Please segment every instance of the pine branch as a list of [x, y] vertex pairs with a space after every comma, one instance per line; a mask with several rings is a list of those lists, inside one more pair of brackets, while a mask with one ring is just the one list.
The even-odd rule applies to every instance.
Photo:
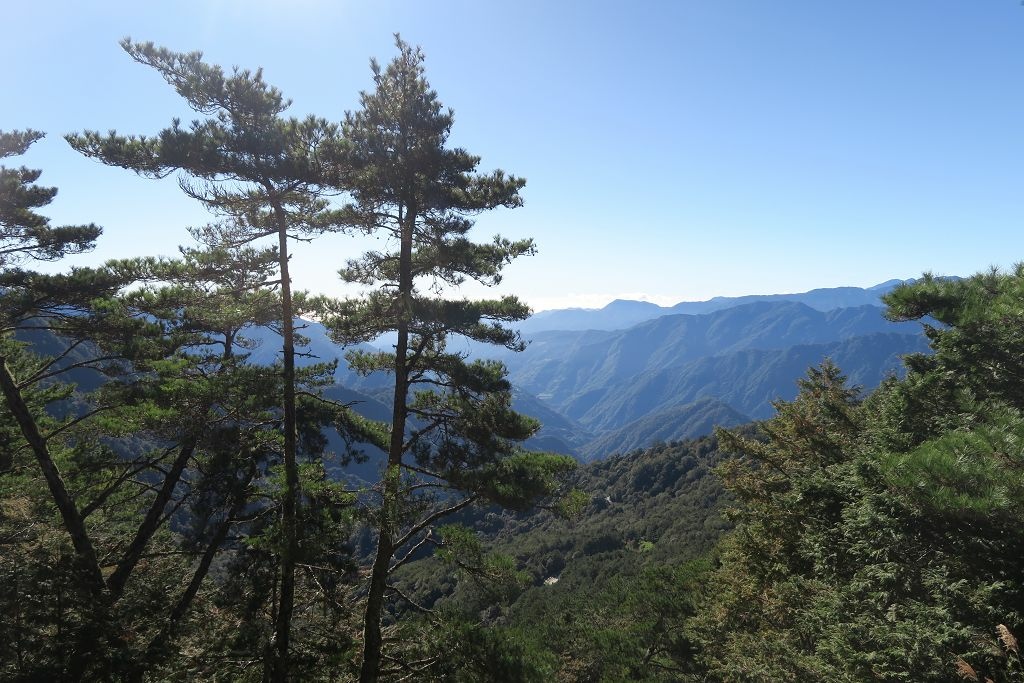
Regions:
[[476, 494], [473, 494], [456, 504], [444, 509], [436, 511], [415, 525], [393, 545], [396, 550], [404, 545], [414, 536], [438, 520], [449, 515], [453, 514], [477, 501], [480, 497]]

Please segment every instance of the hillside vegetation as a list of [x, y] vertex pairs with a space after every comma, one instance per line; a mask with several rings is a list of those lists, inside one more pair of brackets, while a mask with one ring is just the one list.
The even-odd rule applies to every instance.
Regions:
[[518, 642], [532, 680], [767, 681], [1022, 681], [1019, 636], [1024, 630], [1024, 532], [1019, 522], [1024, 498], [1024, 397], [1019, 380], [1024, 356], [1024, 269], [1009, 274], [987, 273], [957, 283], [927, 277], [886, 297], [892, 319], [913, 320], [928, 316], [942, 324], [925, 328], [933, 353], [908, 356], [908, 376], [889, 379], [866, 399], [830, 361], [807, 372], [793, 401], [777, 402], [778, 414], [754, 428], [720, 431], [717, 437], [630, 453], [582, 468], [574, 479], [591, 500], [582, 517], [571, 523], [546, 516], [479, 523], [494, 550], [515, 558], [528, 588], [483, 612], [457, 581], [450, 586], [449, 604], [490, 622], [491, 628]]
[[[820, 311], [797, 301], [772, 299], [750, 302], [746, 298], [719, 302], [722, 309], [706, 314], [664, 316], [618, 331], [536, 332], [523, 353], [498, 353], [481, 346], [452, 341], [456, 349], [465, 346], [473, 355], [500, 357], [509, 368], [516, 410], [541, 421], [541, 431], [527, 442], [532, 448], [573, 455], [585, 461], [660, 442], [709, 434], [714, 424], [729, 425], [773, 415], [772, 401], [795, 397], [795, 379], [807, 368], [831, 357], [845, 369], [853, 382], [869, 391], [888, 376], [902, 373], [901, 356], [928, 349], [919, 325], [885, 320], [880, 306], [866, 305]], [[352, 371], [319, 323], [307, 323], [301, 330], [310, 341], [299, 365], [339, 359], [335, 377], [357, 412], [371, 419], [379, 419], [374, 403], [387, 403], [388, 379], [380, 374], [361, 376]], [[814, 290], [812, 299], [822, 305], [847, 299], [847, 288]], [[256, 363], [273, 360], [272, 345], [266, 335], [251, 356]], [[383, 455], [369, 444], [365, 450], [378, 462]], [[858, 290], [876, 296], [875, 290]], [[373, 353], [372, 345], [360, 348]]]
[[[57, 194], [29, 167], [0, 165], [0, 679], [14, 681], [448, 681], [457, 682], [784, 681], [1023, 682], [1024, 603], [1024, 265], [962, 279], [926, 276], [909, 283], [683, 304], [670, 310], [618, 301], [597, 317], [577, 311], [562, 318], [587, 329], [516, 332], [530, 309], [512, 294], [475, 300], [453, 295], [464, 283], [497, 286], [507, 264], [536, 250], [530, 238], [470, 240], [477, 216], [522, 205], [525, 180], [500, 170], [480, 172], [480, 158], [448, 143], [455, 117], [426, 82], [423, 51], [395, 37], [396, 56], [385, 65], [371, 61], [372, 86], [340, 121], [286, 116], [290, 102], [257, 71], [211, 66], [201, 56], [123, 39], [126, 55], [158, 74], [198, 117], [148, 135], [87, 131], [65, 137], [78, 153], [153, 180], [176, 174], [184, 194], [212, 213], [175, 258], [132, 257], [89, 267], [35, 268], [94, 248], [102, 232], [96, 224], [55, 225], [40, 212]], [[382, 247], [341, 263], [340, 278], [361, 293], [341, 299], [291, 289], [292, 246], [332, 232], [372, 234]], [[0, 130], [0, 160], [24, 155], [43, 133]]]

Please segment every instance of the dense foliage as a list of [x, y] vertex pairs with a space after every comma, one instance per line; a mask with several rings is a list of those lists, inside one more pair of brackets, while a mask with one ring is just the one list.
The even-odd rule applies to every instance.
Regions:
[[1014, 634], [1022, 627], [1021, 545], [1024, 539], [1016, 513], [1020, 504], [1019, 383], [1020, 334], [1024, 324], [1019, 301], [1023, 270], [1011, 274], [989, 273], [958, 282], [927, 277], [913, 286], [899, 288], [887, 297], [890, 317], [906, 320], [930, 317], [926, 332], [935, 353], [908, 357], [909, 374], [903, 381], [890, 381], [861, 404], [834, 365], [811, 370], [795, 402], [780, 405], [778, 415], [763, 425], [761, 441], [725, 435], [725, 446], [744, 455], [722, 468], [725, 483], [738, 501], [736, 530], [722, 545], [719, 568], [709, 579], [709, 603], [693, 626], [704, 647], [703, 661], [717, 677], [776, 680], [866, 680], [947, 681], [959, 676], [969, 680], [1018, 680], [1022, 672]]
[[[385, 677], [483, 666], [492, 637], [467, 625], [466, 639], [426, 638], [437, 626], [404, 619], [382, 667], [381, 620], [399, 616], [381, 614], [387, 573], [435, 545], [454, 558], [475, 552], [473, 534], [432, 528], [447, 513], [484, 500], [523, 509], [554, 493], [572, 458], [527, 452], [516, 445], [536, 431], [536, 422], [511, 411], [511, 389], [498, 362], [468, 362], [444, 348], [449, 332], [517, 348], [516, 335], [499, 324], [529, 314], [515, 298], [467, 303], [421, 296], [410, 284], [427, 275], [455, 285], [465, 276], [495, 284], [506, 261], [533, 249], [530, 240], [476, 245], [465, 236], [473, 224], [466, 216], [494, 206], [518, 206], [520, 179], [472, 174], [478, 159], [444, 145], [451, 122], [422, 77], [422, 53], [398, 41], [400, 56], [378, 79], [378, 91], [341, 127], [313, 117], [299, 121], [281, 115], [290, 103], [257, 72], [225, 72], [194, 53], [182, 54], [127, 39], [121, 44], [133, 59], [156, 69], [203, 118], [147, 137], [89, 132], [66, 137], [82, 153], [156, 179], [178, 172], [182, 190], [214, 212], [216, 223], [190, 231], [199, 244], [182, 248], [179, 260], [141, 258], [47, 276], [20, 267], [25, 261], [53, 260], [91, 248], [101, 231], [94, 225], [55, 227], [37, 212], [56, 192], [35, 184], [39, 171], [0, 168], [0, 379], [4, 409], [0, 417], [0, 571], [3, 581], [1, 677], [20, 680], [147, 679], [295, 680]], [[312, 302], [330, 317], [340, 342], [350, 343], [364, 331], [398, 329], [401, 338], [392, 365], [396, 410], [390, 422], [376, 424], [331, 398], [337, 363], [295, 363], [304, 340], [295, 320]], [[372, 254], [348, 267], [353, 279], [379, 287], [362, 302], [335, 302], [290, 290], [289, 243], [334, 229], [374, 230], [372, 215], [391, 201], [403, 217], [396, 228], [405, 245], [395, 271]], [[334, 431], [349, 443], [396, 443], [390, 467], [381, 472], [382, 505], [366, 489], [347, 488], [344, 467], [353, 454], [326, 452]], [[396, 161], [408, 170], [391, 178], [387, 113], [395, 107], [411, 116], [397, 120], [397, 134], [422, 142]], [[24, 153], [39, 133], [0, 133], [3, 157]], [[281, 334], [280, 360], [251, 362], [266, 330]], [[350, 362], [359, 372], [377, 370], [386, 355], [355, 355]], [[385, 571], [364, 580], [358, 563], [375, 553]], [[426, 381], [433, 391], [408, 391]]]
[[[284, 118], [287, 101], [256, 72], [225, 73], [200, 58], [125, 40], [129, 55], [157, 70], [204, 119], [145, 138], [92, 133], [68, 138], [83, 153], [154, 178], [180, 172], [182, 188], [217, 216], [176, 259], [138, 258], [43, 275], [28, 266], [92, 249], [101, 232], [95, 225], [54, 226], [39, 212], [56, 195], [33, 169], [0, 167], [0, 676], [7, 680], [882, 681], [1023, 681], [1019, 635], [1024, 627], [1024, 267], [957, 280], [926, 276], [885, 296], [890, 322], [923, 326], [930, 350], [906, 357], [907, 372], [866, 395], [843, 375], [843, 343], [825, 326], [861, 324], [870, 311], [815, 315], [793, 307], [787, 320], [817, 321], [823, 346], [796, 354], [737, 347], [754, 372], [784, 372], [827, 347], [838, 357], [807, 369], [793, 400], [776, 402], [770, 420], [630, 453], [575, 469], [571, 458], [523, 450], [539, 424], [512, 409], [513, 388], [500, 362], [467, 359], [448, 345], [456, 337], [517, 352], [524, 345], [509, 326], [529, 313], [515, 297], [478, 301], [444, 299], [442, 294], [468, 278], [497, 285], [504, 265], [534, 249], [531, 240], [475, 242], [468, 237], [476, 213], [520, 205], [521, 178], [477, 171], [479, 159], [446, 143], [454, 119], [425, 81], [422, 52], [398, 40], [398, 56], [385, 68], [373, 63], [374, 87], [342, 124]], [[599, 380], [618, 388], [592, 404], [591, 425], [629, 426], [636, 390], [655, 382], [665, 394], [644, 393], [658, 418], [633, 427], [674, 439], [693, 422], [739, 419], [725, 404], [683, 400], [712, 368], [678, 330], [708, 322], [661, 320], [643, 328], [660, 342], [643, 350], [691, 361], [661, 375], [622, 343], [584, 345], [564, 402]], [[393, 248], [347, 261], [341, 277], [367, 288], [365, 296], [338, 301], [290, 290], [288, 243], [331, 230], [382, 234]], [[294, 316], [315, 310], [357, 374], [384, 373], [380, 422], [350, 411], [333, 362], [296, 364], [303, 343]], [[370, 483], [354, 484], [343, 443], [378, 445], [386, 456]], [[880, 362], [920, 344], [880, 329], [859, 339]], [[40, 133], [0, 132], [0, 159], [25, 154]], [[280, 351], [255, 362], [260, 339], [281, 334]], [[393, 333], [393, 352], [355, 346]], [[548, 361], [530, 371], [536, 382], [558, 379]], [[637, 442], [628, 430], [614, 434], [618, 449]]]
[[405, 584], [425, 602], [482, 622], [518, 643], [540, 680], [903, 681], [1018, 681], [1024, 679], [1016, 636], [1024, 630], [1024, 535], [1020, 523], [1024, 458], [1020, 385], [1024, 312], [1024, 267], [1009, 273], [987, 273], [959, 281], [929, 277], [888, 296], [888, 315], [897, 320], [923, 320], [932, 353], [908, 356], [906, 378], [892, 378], [867, 397], [830, 361], [807, 371], [794, 401], [777, 401], [775, 417], [754, 427], [719, 432], [718, 437], [631, 453], [580, 469], [573, 482], [590, 500], [581, 519], [568, 521], [545, 516], [512, 517], [494, 512], [475, 521], [489, 548], [509, 556], [525, 589], [496, 599], [462, 576], [428, 560], [404, 574]]

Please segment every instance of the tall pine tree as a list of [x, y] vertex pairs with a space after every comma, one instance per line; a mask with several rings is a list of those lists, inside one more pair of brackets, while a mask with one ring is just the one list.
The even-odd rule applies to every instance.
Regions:
[[290, 104], [280, 91], [264, 82], [261, 71], [237, 70], [227, 75], [220, 67], [204, 63], [201, 53], [179, 53], [126, 39], [121, 44], [132, 58], [155, 69], [203, 118], [183, 127], [178, 120], [155, 136], [126, 136], [88, 132], [66, 138], [76, 149], [107, 164], [125, 167], [147, 177], [159, 178], [181, 171], [181, 188], [224, 220], [196, 235], [213, 246], [237, 246], [265, 238], [277, 240], [279, 280], [267, 283], [280, 291], [279, 325], [282, 337], [283, 413], [285, 487], [281, 503], [280, 581], [275, 634], [275, 680], [284, 680], [288, 670], [290, 629], [294, 603], [295, 567], [299, 544], [297, 518], [300, 497], [297, 452], [294, 317], [302, 312], [296, 310], [289, 269], [289, 240], [304, 239], [337, 227], [324, 193], [319, 150], [336, 138], [336, 127], [317, 117], [286, 118], [282, 115]]
[[[391, 252], [369, 252], [340, 271], [344, 281], [376, 288], [366, 297], [334, 303], [326, 322], [337, 342], [348, 344], [371, 340], [386, 332], [397, 333], [394, 353], [349, 353], [349, 363], [363, 374], [381, 370], [395, 375], [386, 469], [377, 489], [380, 503], [370, 517], [378, 535], [365, 608], [361, 681], [374, 681], [392, 670], [382, 665], [386, 655], [381, 623], [388, 597], [404, 599], [388, 579], [391, 572], [437, 541], [431, 530], [435, 522], [475, 503], [491, 501], [519, 508], [555, 490], [557, 476], [573, 466], [570, 458], [523, 452], [516, 444], [534, 434], [538, 423], [511, 410], [511, 389], [501, 363], [468, 360], [446, 346], [453, 336], [522, 350], [519, 335], [502, 324], [524, 319], [530, 310], [513, 296], [490, 300], [450, 300], [430, 295], [472, 279], [489, 286], [500, 282], [502, 268], [516, 257], [533, 253], [532, 240], [512, 241], [497, 237], [490, 243], [476, 244], [466, 235], [473, 226], [472, 215], [495, 208], [520, 206], [523, 180], [500, 172], [477, 174], [479, 158], [447, 144], [453, 120], [425, 79], [422, 52], [395, 37], [399, 54], [385, 69], [372, 60], [375, 90], [361, 94], [361, 110], [347, 115], [343, 128], [346, 143], [338, 157], [340, 183], [354, 199], [342, 212], [345, 223], [364, 232], [385, 235], [398, 249]], [[416, 667], [399, 669], [415, 676]]]

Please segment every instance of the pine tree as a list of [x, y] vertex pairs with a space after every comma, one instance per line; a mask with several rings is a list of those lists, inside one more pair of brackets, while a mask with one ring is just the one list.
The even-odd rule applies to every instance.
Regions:
[[373, 681], [385, 674], [381, 622], [387, 596], [403, 597], [388, 581], [388, 575], [437, 541], [431, 530], [434, 523], [477, 502], [492, 501], [517, 508], [554, 491], [556, 477], [573, 466], [570, 458], [523, 452], [515, 444], [535, 433], [537, 422], [513, 412], [510, 406], [511, 390], [501, 363], [467, 360], [464, 355], [447, 350], [452, 335], [517, 350], [524, 348], [517, 334], [502, 324], [526, 318], [530, 310], [514, 297], [478, 301], [442, 299], [420, 290], [425, 282], [435, 293], [471, 279], [490, 286], [500, 282], [502, 268], [516, 257], [534, 252], [533, 241], [496, 238], [486, 245], [472, 242], [467, 235], [473, 224], [470, 216], [496, 207], [519, 207], [524, 180], [499, 172], [476, 174], [479, 158], [446, 144], [453, 121], [424, 77], [423, 52], [396, 38], [399, 54], [384, 70], [372, 60], [375, 90], [361, 94], [361, 110], [347, 115], [343, 127], [346, 144], [334, 161], [340, 163], [339, 182], [354, 198], [341, 213], [346, 224], [369, 233], [381, 233], [394, 241], [398, 251], [368, 253], [340, 271], [345, 282], [376, 287], [367, 297], [336, 302], [325, 321], [340, 344], [371, 340], [388, 331], [398, 334], [393, 353], [349, 353], [350, 366], [363, 373], [379, 371], [394, 373], [394, 387], [386, 469], [377, 488], [381, 503], [371, 517], [378, 536], [365, 609], [361, 681]]
[[[12, 362], [7, 369], [32, 432], [23, 432], [5, 412], [0, 420], [0, 450], [5, 460], [2, 497], [7, 501], [44, 500], [23, 463], [26, 434], [38, 433], [43, 447], [36, 449], [62, 485], [68, 513], [82, 522], [81, 533], [97, 561], [81, 553], [69, 573], [67, 563], [38, 551], [56, 541], [45, 516], [19, 526], [42, 531], [26, 533], [0, 513], [0, 538], [17, 538], [16, 551], [32, 561], [0, 564], [0, 572], [13, 587], [14, 616], [0, 615], [0, 633], [11, 634], [17, 668], [0, 674], [48, 678], [65, 669], [79, 677], [136, 679], [155, 671], [170, 674], [184, 669], [236, 676], [220, 656], [225, 648], [259, 652], [267, 641], [262, 616], [273, 612], [274, 581], [263, 580], [272, 568], [280, 528], [267, 513], [280, 498], [278, 478], [271, 474], [280, 459], [280, 368], [248, 364], [249, 330], [275, 323], [281, 306], [277, 295], [261, 286], [276, 271], [276, 250], [184, 250], [182, 261], [135, 260], [124, 265], [149, 284], [86, 305], [59, 305], [68, 295], [48, 301], [46, 292], [76, 278], [43, 275], [5, 291], [14, 302], [35, 302], [16, 331], [30, 335], [33, 351], [53, 354], [48, 358], [29, 353], [8, 339], [2, 346]], [[316, 505], [299, 520], [311, 536], [302, 553], [316, 590], [305, 590], [308, 632], [336, 626], [341, 616], [323, 587], [340, 585], [350, 566], [344, 545], [349, 498], [328, 481], [322, 468], [306, 467], [302, 485]], [[325, 445], [321, 430], [337, 418], [337, 409], [314, 396], [319, 386], [333, 377], [334, 363], [303, 367], [295, 377], [304, 395], [297, 406], [300, 453], [318, 457]], [[304, 641], [304, 666], [320, 668], [350, 646], [334, 636]], [[200, 596], [232, 596], [220, 610], [210, 611]], [[49, 648], [44, 634], [53, 629], [63, 634], [61, 648]], [[188, 642], [189, 658], [170, 659], [176, 641]], [[222, 615], [235, 613], [251, 627], [240, 630]], [[211, 583], [206, 578], [220, 557], [219, 581]], [[205, 616], [201, 639], [194, 631]], [[77, 389], [60, 381], [76, 380]]]
[[[14, 332], [24, 328], [27, 321], [51, 311], [66, 318], [91, 298], [117, 289], [125, 281], [115, 277], [107, 279], [90, 271], [64, 279], [42, 277], [33, 272], [20, 269], [17, 265], [27, 260], [57, 260], [65, 255], [90, 250], [101, 229], [94, 225], [50, 227], [50, 220], [34, 211], [52, 202], [57, 189], [35, 185], [42, 171], [24, 168], [14, 169], [0, 166], [0, 344], [0, 384], [7, 407], [36, 458], [81, 562], [80, 567], [98, 596], [104, 587], [95, 550], [82, 518], [52, 457], [45, 439], [24, 395], [24, 383], [17, 380], [8, 363], [10, 355], [18, 352], [10, 345]], [[0, 132], [0, 159], [22, 154], [43, 134], [30, 131]], [[28, 287], [33, 282], [47, 287]]]
[[[283, 380], [279, 365], [263, 366], [249, 362], [249, 352], [258, 344], [254, 332], [278, 322], [280, 297], [262, 285], [277, 270], [277, 249], [236, 248], [184, 249], [181, 261], [155, 263], [150, 274], [163, 285], [135, 289], [118, 301], [131, 315], [154, 321], [175, 351], [173, 355], [142, 368], [162, 378], [147, 397], [154, 409], [137, 422], [162, 443], [180, 443], [190, 453], [189, 472], [171, 503], [180, 509], [182, 544], [200, 558], [194, 572], [163, 615], [159, 630], [151, 638], [144, 659], [149, 668], [163, 664], [172, 672], [186, 668], [211, 675], [241, 675], [225, 666], [218, 654], [225, 649], [260, 652], [267, 644], [264, 614], [273, 614], [273, 555], [282, 528], [267, 514], [280, 499], [281, 482], [275, 472], [283, 447], [279, 406]], [[344, 544], [350, 498], [328, 479], [322, 466], [300, 467], [300, 483], [309, 505], [303, 507], [298, 521], [305, 537], [300, 558], [318, 593], [351, 570]], [[338, 418], [339, 408], [317, 397], [318, 388], [332, 381], [336, 363], [320, 363], [296, 369], [298, 454], [318, 462], [327, 444], [321, 432]], [[312, 666], [322, 672], [341, 638], [293, 640], [289, 676], [307, 678]], [[219, 596], [229, 595], [218, 612], [234, 616], [209, 619], [199, 640], [187, 627], [197, 618], [189, 612], [216, 557], [222, 557], [219, 580], [204, 590]], [[321, 630], [335, 624], [339, 615], [333, 601], [301, 586], [297, 581], [297, 602]], [[166, 661], [174, 641], [179, 637], [190, 644], [191, 661]]]
[[282, 397], [285, 487], [281, 503], [282, 542], [280, 550], [280, 584], [274, 640], [276, 681], [285, 679], [288, 669], [290, 628], [294, 603], [295, 567], [299, 544], [297, 518], [300, 497], [297, 446], [295, 344], [294, 318], [300, 313], [295, 306], [289, 270], [289, 240], [304, 239], [337, 227], [323, 192], [323, 171], [318, 152], [336, 139], [336, 127], [314, 116], [301, 119], [282, 117], [290, 102], [275, 88], [265, 83], [260, 72], [238, 70], [226, 75], [222, 68], [204, 63], [200, 52], [184, 54], [125, 39], [121, 45], [132, 58], [155, 69], [196, 111], [207, 116], [184, 128], [178, 120], [155, 136], [126, 136], [88, 132], [66, 138], [76, 149], [107, 164], [120, 166], [157, 179], [181, 170], [181, 188], [223, 219], [222, 223], [197, 232], [197, 237], [214, 246], [237, 246], [265, 238], [276, 238], [280, 300], [279, 321], [282, 338]]
[[[52, 202], [56, 194], [56, 188], [35, 185], [42, 171], [32, 169], [0, 167], [0, 270], [7, 270], [26, 260], [52, 261], [61, 259], [66, 255], [90, 250], [101, 231], [94, 224], [56, 227], [50, 225], [50, 220], [34, 211]], [[0, 130], [0, 159], [25, 153], [30, 145], [42, 138], [43, 134], [35, 130], [6, 132]]]
[[[67, 671], [75, 677], [107, 675], [125, 647], [117, 637], [115, 609], [139, 555], [105, 546], [104, 540], [122, 521], [110, 522], [117, 515], [100, 515], [86, 520], [125, 490], [132, 475], [147, 469], [131, 458], [121, 459], [107, 444], [118, 435], [106, 429], [102, 420], [124, 404], [86, 396], [86, 387], [78, 391], [69, 382], [93, 384], [123, 373], [136, 355], [138, 333], [147, 327], [143, 321], [109, 314], [108, 304], [140, 275], [140, 262], [111, 263], [99, 268], [76, 268], [65, 274], [45, 275], [20, 267], [33, 260], [53, 260], [89, 249], [101, 230], [94, 225], [51, 227], [48, 220], [34, 211], [50, 202], [57, 190], [34, 185], [40, 171], [0, 169], [0, 217], [3, 239], [0, 273], [0, 388], [5, 409], [0, 465], [6, 472], [11, 495], [56, 507], [62, 528], [74, 550], [74, 562], [47, 568], [40, 555], [28, 553], [35, 561], [13, 572], [28, 594], [37, 596], [39, 605], [49, 600], [45, 584], [59, 585], [57, 614], [52, 619], [40, 610], [29, 616], [40, 626], [56, 621], [58, 633], [66, 621], [60, 604], [73, 604], [76, 623], [63, 647], [40, 659], [38, 648], [27, 645], [18, 651], [25, 671]], [[40, 133], [0, 134], [0, 145], [6, 155], [25, 151]], [[141, 552], [160, 524], [141, 523], [131, 546]], [[33, 478], [19, 458], [30, 452], [45, 483], [46, 494], [33, 486]], [[60, 547], [63, 541], [44, 518], [29, 526], [44, 529], [35, 537]], [[116, 559], [115, 573], [105, 577], [101, 560]], [[118, 485], [102, 480], [109, 471]], [[25, 349], [25, 341], [34, 342], [32, 351]], [[98, 649], [103, 656], [89, 656]], [[34, 592], [43, 586], [42, 597]]]
[[[126, 282], [109, 271], [81, 270], [67, 278], [43, 276], [21, 267], [25, 262], [59, 260], [65, 256], [91, 250], [101, 231], [95, 224], [54, 227], [47, 218], [36, 211], [53, 201], [57, 188], [38, 186], [36, 182], [42, 173], [38, 169], [0, 167], [0, 336], [8, 343], [17, 330], [25, 328], [27, 321], [47, 313], [70, 320], [92, 298], [115, 291]], [[43, 137], [42, 132], [30, 131], [0, 131], [0, 159], [24, 154], [32, 144]], [[14, 401], [10, 408], [24, 429], [32, 429], [26, 422], [29, 418], [16, 395], [20, 391], [6, 366], [0, 369], [0, 379], [9, 401]], [[61, 487], [50, 471], [51, 486]], [[73, 513], [65, 520], [74, 527]], [[88, 554], [83, 540], [79, 539], [82, 551]]]

